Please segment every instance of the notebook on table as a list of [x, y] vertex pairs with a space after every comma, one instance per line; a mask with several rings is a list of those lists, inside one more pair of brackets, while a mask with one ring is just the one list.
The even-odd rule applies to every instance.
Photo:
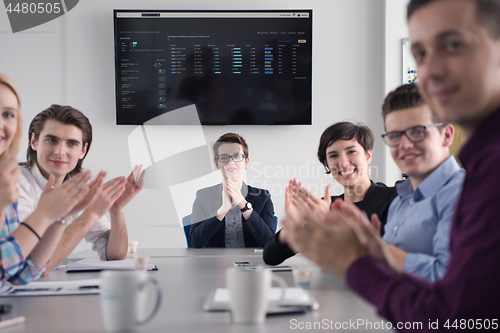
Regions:
[[[74, 262], [70, 260], [67, 264], [67, 273], [86, 272], [94, 272], [104, 270], [136, 270], [134, 259], [106, 261], [100, 261], [97, 259], [84, 259]], [[147, 270], [159, 270], [154, 263], [150, 262], [149, 261]]]
[[[284, 300], [280, 307], [302, 307], [308, 310], [315, 310], [319, 309], [319, 304], [312, 294], [301, 288], [287, 288], [285, 294]], [[204, 311], [228, 311], [230, 298], [229, 291], [227, 288], [217, 288], [209, 293], [203, 305]], [[278, 301], [281, 295], [281, 288], [273, 287], [269, 289], [268, 297], [268, 301]]]
[[58, 281], [35, 281], [25, 285], [13, 285], [6, 283], [0, 290], [0, 297], [47, 296], [77, 295], [88, 294], [100, 294], [100, 279], [88, 279], [86, 280]]

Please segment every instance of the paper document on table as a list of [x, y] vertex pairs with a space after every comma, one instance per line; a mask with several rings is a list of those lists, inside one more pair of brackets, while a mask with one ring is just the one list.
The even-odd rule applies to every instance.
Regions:
[[[67, 264], [67, 272], [80, 272], [89, 271], [112, 270], [136, 270], [134, 259], [106, 261], [101, 261], [97, 259], [84, 259], [75, 262], [69, 261]], [[148, 270], [158, 270], [155, 264], [149, 261], [148, 266]]]
[[[301, 288], [286, 288], [285, 295], [282, 306], [301, 306], [306, 307], [312, 310], [315, 310], [319, 308], [319, 304], [312, 294]], [[206, 311], [223, 311], [229, 309], [230, 294], [228, 288], [217, 288], [208, 295], [203, 306]], [[278, 301], [281, 295], [281, 288], [272, 287], [269, 291], [268, 296], [268, 301]]]
[[26, 285], [13, 285], [6, 283], [0, 290], [0, 297], [34, 296], [68, 295], [91, 294], [99, 294], [100, 279], [89, 279], [85, 280], [63, 281], [43, 281], [31, 282]]
[[0, 329], [2, 328], [9, 327], [15, 325], [24, 323], [26, 320], [27, 319], [23, 316], [13, 317], [9, 316], [5, 317], [3, 316], [1, 317], [0, 318]]
[[[295, 303], [306, 303], [310, 301], [309, 294], [305, 292], [305, 290], [301, 288], [287, 288], [285, 293], [284, 302]], [[230, 302], [230, 297], [229, 290], [226, 288], [217, 288], [214, 297], [213, 302]], [[270, 288], [268, 295], [268, 301], [279, 301], [281, 294], [281, 288]]]

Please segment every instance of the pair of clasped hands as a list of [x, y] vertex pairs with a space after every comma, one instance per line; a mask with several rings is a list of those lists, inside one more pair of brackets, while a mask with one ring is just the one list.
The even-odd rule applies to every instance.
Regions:
[[[145, 172], [141, 172], [143, 166], [136, 166], [128, 177], [117, 177], [103, 184], [107, 172], [101, 171], [97, 177], [91, 182], [91, 171], [84, 171], [64, 182], [58, 186], [54, 187], [55, 177], [50, 175], [35, 211], [38, 216], [43, 216], [45, 220], [53, 222], [70, 216], [90, 207], [97, 214], [104, 215], [109, 209], [122, 209], [142, 188]], [[0, 163], [0, 211], [16, 201], [19, 195], [19, 180], [20, 170], [16, 157], [8, 155]]]
[[381, 222], [375, 213], [369, 220], [364, 211], [362, 211], [351, 202], [346, 202], [338, 198], [332, 203], [330, 195], [330, 185], [326, 186], [324, 198], [322, 200], [304, 187], [295, 179], [290, 181], [285, 194], [285, 211], [286, 217], [282, 221], [284, 226], [280, 233], [280, 241], [287, 242], [294, 251], [300, 252], [326, 270], [341, 277], [354, 261], [364, 256], [371, 256], [385, 263], [395, 271], [400, 272], [394, 260], [385, 243], [380, 236], [380, 230]]
[[227, 178], [223, 174], [222, 188], [223, 186], [222, 193], [222, 206], [218, 209], [217, 214], [218, 217], [224, 217], [232, 206], [233, 205], [237, 205], [241, 209], [246, 201], [241, 191], [241, 186], [239, 186], [237, 179], [232, 177]]

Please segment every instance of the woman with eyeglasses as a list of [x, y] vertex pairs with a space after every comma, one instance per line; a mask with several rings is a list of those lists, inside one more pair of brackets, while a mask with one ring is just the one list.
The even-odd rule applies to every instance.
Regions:
[[214, 162], [222, 174], [222, 183], [214, 186], [199, 190], [196, 195], [191, 217], [190, 242], [195, 248], [214, 247], [263, 247], [269, 238], [275, 234], [274, 210], [270, 195], [267, 190], [252, 187], [242, 182], [243, 174], [249, 163], [249, 150], [244, 138], [234, 133], [226, 133], [219, 138], [213, 146]]
[[[329, 209], [331, 203], [339, 198], [343, 200], [352, 202], [369, 216], [376, 213], [382, 224], [379, 232], [383, 233], [385, 223], [387, 219], [389, 206], [397, 194], [394, 187], [388, 187], [382, 183], [375, 183], [369, 179], [369, 166], [372, 159], [372, 152], [374, 137], [370, 129], [362, 124], [353, 124], [349, 122], [341, 122], [328, 127], [321, 136], [317, 155], [319, 160], [323, 165], [327, 174], [332, 174], [333, 178], [343, 187], [344, 193], [338, 196], [329, 196], [329, 185], [326, 190], [325, 199], [316, 201], [317, 209]], [[277, 265], [295, 254], [286, 242], [286, 229], [281, 229], [276, 235], [269, 240], [264, 249], [263, 259], [266, 264]], [[294, 180], [287, 189], [285, 201], [285, 210], [291, 205], [292, 197], [292, 192], [297, 192], [308, 199], [317, 198]]]

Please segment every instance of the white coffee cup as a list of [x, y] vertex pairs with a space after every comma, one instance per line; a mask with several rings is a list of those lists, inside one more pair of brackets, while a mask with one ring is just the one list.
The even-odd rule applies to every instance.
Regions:
[[[235, 324], [261, 324], [265, 321], [265, 317], [268, 309], [280, 305], [283, 301], [287, 284], [285, 280], [271, 272], [271, 270], [258, 268], [252, 270], [242, 267], [231, 267], [226, 270], [226, 284], [229, 290], [230, 296], [230, 307], [232, 314], [232, 319]], [[281, 296], [278, 302], [268, 302], [268, 292], [273, 279], [281, 285]]]
[[[115, 331], [118, 330], [130, 330], [151, 320], [156, 314], [160, 308], [162, 296], [161, 289], [157, 280], [148, 276], [148, 271], [113, 271], [109, 270], [101, 272], [100, 277], [101, 278], [100, 291], [101, 311], [104, 325], [107, 330]], [[156, 287], [157, 297], [155, 306], [151, 314], [148, 316], [143, 315], [147, 293], [146, 284], [152, 284]]]
[[308, 267], [293, 267], [292, 269], [295, 285], [295, 287], [300, 288], [308, 289], [310, 285], [311, 278], [312, 272], [312, 268]]
[[137, 251], [138, 245], [138, 241], [129, 240], [128, 243], [128, 249], [130, 253], [136, 253]]
[[135, 268], [138, 270], [147, 270], [148, 268], [150, 256], [138, 256], [134, 254], [133, 257], [135, 265]]

